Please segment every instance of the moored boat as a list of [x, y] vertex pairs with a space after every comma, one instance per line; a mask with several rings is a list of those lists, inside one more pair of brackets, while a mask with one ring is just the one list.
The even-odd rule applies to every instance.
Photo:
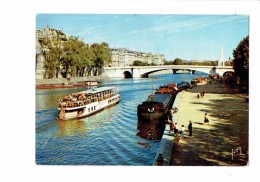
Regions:
[[79, 82], [71, 83], [53, 84], [46, 84], [36, 85], [36, 89], [47, 89], [62, 88], [67, 88], [82, 87], [89, 87], [98, 86], [98, 82], [96, 81], [83, 81]]
[[57, 119], [60, 120], [66, 120], [85, 117], [96, 113], [108, 107], [112, 106], [116, 104], [120, 101], [120, 96], [119, 89], [116, 87], [101, 87], [97, 88], [93, 88], [93, 89], [75, 93], [65, 96], [62, 100], [61, 98], [59, 102], [58, 111], [59, 111]]
[[96, 81], [87, 81], [84, 83], [88, 86], [98, 86], [98, 82]]
[[191, 88], [191, 86], [189, 82], [181, 82], [177, 84], [178, 91], [186, 90], [187, 89]]
[[148, 99], [140, 104], [139, 104], [137, 108], [138, 122], [147, 122], [155, 124], [163, 124], [164, 126], [164, 122], [166, 118], [166, 114], [170, 109], [171, 108], [174, 101], [175, 97], [178, 92], [177, 85], [172, 83], [161, 87], [157, 89], [153, 95], [148, 96]]

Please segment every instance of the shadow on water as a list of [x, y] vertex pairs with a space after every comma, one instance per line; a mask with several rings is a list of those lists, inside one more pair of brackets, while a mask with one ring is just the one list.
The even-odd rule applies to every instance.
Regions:
[[88, 133], [95, 130], [96, 129], [103, 127], [104, 124], [107, 123], [116, 122], [112, 120], [113, 116], [112, 112], [113, 113], [115, 113], [117, 108], [118, 108], [118, 105], [113, 106], [115, 107], [107, 108], [106, 110], [100, 111], [98, 115], [94, 115], [87, 117], [85, 117], [80, 119], [76, 119], [64, 121], [57, 121], [58, 123], [57, 136], [60, 137], [66, 136], [81, 135], [88, 135]]

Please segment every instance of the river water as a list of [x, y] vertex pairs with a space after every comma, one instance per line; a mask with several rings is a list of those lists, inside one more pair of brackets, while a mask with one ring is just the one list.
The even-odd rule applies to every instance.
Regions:
[[121, 99], [120, 103], [110, 108], [104, 110], [92, 116], [80, 119], [67, 121], [59, 121], [55, 120], [57, 113], [57, 107], [58, 99], [73, 92], [81, 91], [85, 88], [49, 89], [36, 90], [36, 164], [61, 165], [120, 165], [143, 166], [153, 165], [152, 164], [159, 146], [159, 140], [148, 140], [137, 135], [137, 105], [145, 101], [152, 92], [161, 85], [173, 82], [177, 83], [183, 81], [190, 81], [192, 78], [206, 75], [202, 73], [198, 73], [194, 75], [188, 74], [169, 74], [155, 75], [151, 78], [129, 79], [108, 79], [101, 82], [99, 86], [117, 86], [120, 90]]

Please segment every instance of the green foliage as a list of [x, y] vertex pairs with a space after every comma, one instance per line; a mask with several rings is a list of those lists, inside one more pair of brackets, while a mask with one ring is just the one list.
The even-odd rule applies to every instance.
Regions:
[[173, 65], [175, 63], [172, 61], [166, 61], [165, 60], [164, 65]]
[[93, 54], [93, 66], [97, 68], [98, 70], [98, 74], [102, 72], [102, 67], [106, 64], [110, 63], [111, 61], [110, 49], [108, 44], [103, 42], [101, 44], [95, 43], [90, 46], [92, 47], [90, 47]]
[[183, 65], [183, 60], [179, 58], [176, 58], [173, 63], [175, 64], [173, 65]]
[[179, 58], [177, 58], [173, 61], [165, 61], [164, 65], [191, 65], [206, 66], [216, 66], [218, 65], [218, 61], [205, 61], [201, 62], [197, 61], [189, 61], [183, 60]]
[[137, 60], [133, 62], [133, 66], [149, 66], [149, 64], [147, 63], [145, 63]]
[[45, 55], [45, 78], [49, 78], [58, 77], [60, 73], [63, 77], [68, 78], [78, 76], [82, 77], [87, 74], [87, 68], [93, 69], [95, 68], [98, 70], [97, 73], [98, 74], [102, 73], [102, 69], [105, 64], [111, 63], [110, 49], [108, 44], [104, 42], [100, 44], [96, 43], [90, 46], [82, 41], [77, 38], [79, 37], [73, 37], [67, 41], [62, 43], [58, 39], [52, 42], [51, 43], [49, 39], [45, 39], [43, 43], [49, 51]]
[[233, 58], [234, 56], [233, 63], [233, 67], [236, 74], [240, 79], [243, 83], [244, 82], [248, 83], [249, 79], [249, 36], [246, 36], [238, 45], [234, 51], [233, 49]]
[[45, 66], [45, 73], [44, 77], [48, 79], [51, 78], [56, 77], [54, 76], [58, 77], [58, 75], [60, 67], [60, 58], [62, 51], [59, 47], [51, 47], [50, 46], [49, 51], [45, 56], [46, 60], [45, 58], [44, 68]]
[[205, 61], [201, 62], [197, 61], [189, 61], [189, 62], [185, 64], [190, 65], [205, 66], [217, 66], [218, 65], [218, 61]]

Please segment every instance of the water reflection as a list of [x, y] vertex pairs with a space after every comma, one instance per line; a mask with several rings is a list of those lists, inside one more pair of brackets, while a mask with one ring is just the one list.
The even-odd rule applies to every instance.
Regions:
[[91, 131], [95, 130], [102, 127], [102, 125], [108, 122], [111, 122], [111, 119], [113, 114], [111, 113], [116, 113], [116, 110], [118, 106], [113, 107], [107, 108], [108, 109], [102, 111], [97, 114], [88, 117], [80, 118], [82, 119], [77, 119], [62, 121], [63, 120], [58, 121], [57, 137], [67, 136], [80, 135], [86, 135]]
[[58, 106], [58, 100], [71, 93], [78, 92], [84, 90], [84, 88], [66, 88], [62, 89], [58, 88], [56, 89], [37, 89], [36, 92], [36, 110], [39, 110], [48, 108], [57, 108]]
[[57, 137], [70, 136], [76, 135], [84, 133], [86, 133], [88, 129], [87, 129], [84, 121], [82, 120], [69, 120], [67, 121], [58, 121]]
[[163, 128], [152, 122], [148, 123], [137, 122], [137, 106], [146, 99], [149, 94], [152, 93], [152, 88], [157, 88], [164, 84], [172, 82], [179, 82], [183, 80], [191, 80], [195, 75], [171, 75], [159, 76], [153, 79], [153, 87], [151, 79], [109, 79], [102, 82], [99, 86], [118, 86], [120, 89], [120, 94], [122, 98], [119, 104], [104, 110], [92, 116], [75, 120], [61, 121], [55, 120], [57, 113], [57, 107], [58, 99], [75, 92], [81, 91], [81, 89], [50, 89], [36, 90], [36, 164], [42, 164], [58, 165], [62, 164], [79, 165], [83, 164], [90, 165], [151, 165], [157, 151], [162, 134]]
[[157, 123], [149, 122], [151, 123], [145, 122], [139, 122], [138, 120], [137, 124], [137, 128], [138, 132], [136, 135], [142, 138], [150, 140], [160, 140], [164, 131], [164, 127], [166, 126]]

